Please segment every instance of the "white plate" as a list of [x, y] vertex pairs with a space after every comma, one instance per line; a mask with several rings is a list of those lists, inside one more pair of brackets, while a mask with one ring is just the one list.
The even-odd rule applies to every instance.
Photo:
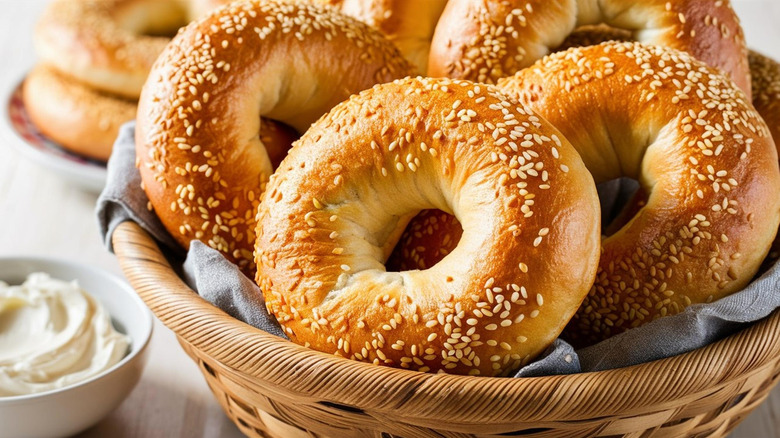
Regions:
[[11, 84], [3, 94], [0, 126], [0, 135], [3, 141], [14, 147], [19, 153], [77, 186], [91, 192], [99, 193], [104, 187], [106, 180], [106, 168], [105, 163], [80, 156], [66, 150], [42, 134], [33, 124], [30, 120], [22, 99], [22, 89], [23, 79]]

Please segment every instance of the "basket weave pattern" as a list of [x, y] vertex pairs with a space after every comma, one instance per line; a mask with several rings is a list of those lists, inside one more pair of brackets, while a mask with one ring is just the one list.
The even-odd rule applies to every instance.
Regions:
[[225, 412], [246, 435], [256, 437], [444, 437], [451, 438], [515, 436], [546, 437], [631, 437], [724, 436], [764, 400], [780, 377], [780, 311], [740, 332], [718, 342], [682, 355], [616, 370], [571, 375], [513, 379], [425, 374], [355, 362], [310, 350], [244, 324], [206, 302], [183, 283], [150, 236], [132, 221], [121, 224], [113, 235], [114, 248], [126, 277], [157, 317], [176, 334], [185, 351], [196, 362]]

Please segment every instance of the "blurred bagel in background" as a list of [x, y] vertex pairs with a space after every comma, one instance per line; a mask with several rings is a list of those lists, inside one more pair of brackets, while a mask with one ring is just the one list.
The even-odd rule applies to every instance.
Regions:
[[138, 98], [151, 66], [177, 30], [213, 7], [228, 1], [207, 0], [55, 0], [48, 4], [34, 30], [34, 43], [36, 51], [42, 62], [46, 63], [86, 85], [102, 91], [127, 98]]
[[45, 64], [39, 64], [28, 74], [23, 87], [23, 99], [30, 119], [43, 134], [64, 148], [82, 156], [101, 161], [107, 161], [121, 124], [135, 119], [137, 106], [135, 102], [88, 87]]
[[30, 73], [24, 82], [23, 101], [31, 120], [40, 132], [68, 151], [88, 158], [104, 161], [109, 157], [120, 126], [125, 122], [135, 119], [138, 96], [152, 64], [176, 32], [193, 18], [203, 14], [228, 0], [54, 0], [48, 4], [34, 30], [34, 45], [41, 62]]

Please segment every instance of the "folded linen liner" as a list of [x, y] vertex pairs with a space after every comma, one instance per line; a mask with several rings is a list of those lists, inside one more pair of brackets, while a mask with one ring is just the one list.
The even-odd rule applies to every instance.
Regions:
[[[589, 347], [577, 350], [561, 339], [556, 340], [537, 360], [520, 369], [513, 377], [525, 377], [575, 373], [611, 369], [634, 365], [691, 351], [727, 336], [768, 315], [780, 305], [780, 268], [776, 264], [742, 290], [716, 302], [689, 306], [680, 314], [665, 317], [628, 331]], [[148, 200], [141, 186], [140, 175], [135, 166], [134, 121], [122, 127], [108, 164], [107, 184], [98, 199], [96, 211], [104, 243], [112, 251], [111, 236], [117, 225], [128, 220], [134, 221], [152, 235], [166, 250], [183, 260], [183, 280], [205, 299], [232, 316], [253, 326], [280, 337], [285, 337], [276, 320], [267, 313], [259, 287], [216, 251], [195, 240], [185, 255], [154, 214], [147, 209]], [[617, 180], [599, 185], [599, 192], [602, 208], [602, 217], [608, 218], [614, 216], [636, 188], [636, 182]]]

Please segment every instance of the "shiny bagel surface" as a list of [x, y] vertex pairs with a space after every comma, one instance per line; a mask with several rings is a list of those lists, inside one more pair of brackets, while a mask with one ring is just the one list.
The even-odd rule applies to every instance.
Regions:
[[[595, 186], [577, 154], [552, 126], [490, 86], [446, 79], [411, 78], [373, 87], [337, 106], [306, 132], [271, 178], [259, 208], [256, 246], [257, 278], [269, 309], [292, 340], [315, 349], [362, 361], [423, 371], [479, 375], [507, 375], [542, 352], [556, 338], [590, 287], [598, 258], [599, 212]], [[421, 271], [387, 272], [384, 263], [411, 217], [430, 207], [454, 214], [465, 226], [458, 246], [436, 265]]]
[[300, 3], [277, 1], [251, 1], [228, 5], [187, 26], [166, 49], [151, 72], [140, 99], [136, 135], [137, 154], [144, 187], [154, 209], [166, 228], [185, 249], [192, 239], [199, 239], [222, 252], [250, 275], [253, 271], [254, 228], [256, 207], [272, 169], [270, 159], [260, 139], [260, 116], [278, 120], [301, 132], [333, 106], [350, 95], [379, 83], [406, 76], [412, 68], [382, 35], [363, 24], [333, 11]]
[[432, 40], [428, 70], [428, 75], [461, 78], [491, 83], [527, 67], [559, 46], [579, 27], [602, 23], [614, 27], [631, 31], [632, 38], [640, 42], [665, 46], [689, 52], [696, 58], [729, 74], [740, 87], [750, 95], [750, 80], [744, 36], [737, 17], [728, 1], [668, 0], [574, 0], [558, 1], [536, 0], [460, 0], [449, 2], [440, 17]]

